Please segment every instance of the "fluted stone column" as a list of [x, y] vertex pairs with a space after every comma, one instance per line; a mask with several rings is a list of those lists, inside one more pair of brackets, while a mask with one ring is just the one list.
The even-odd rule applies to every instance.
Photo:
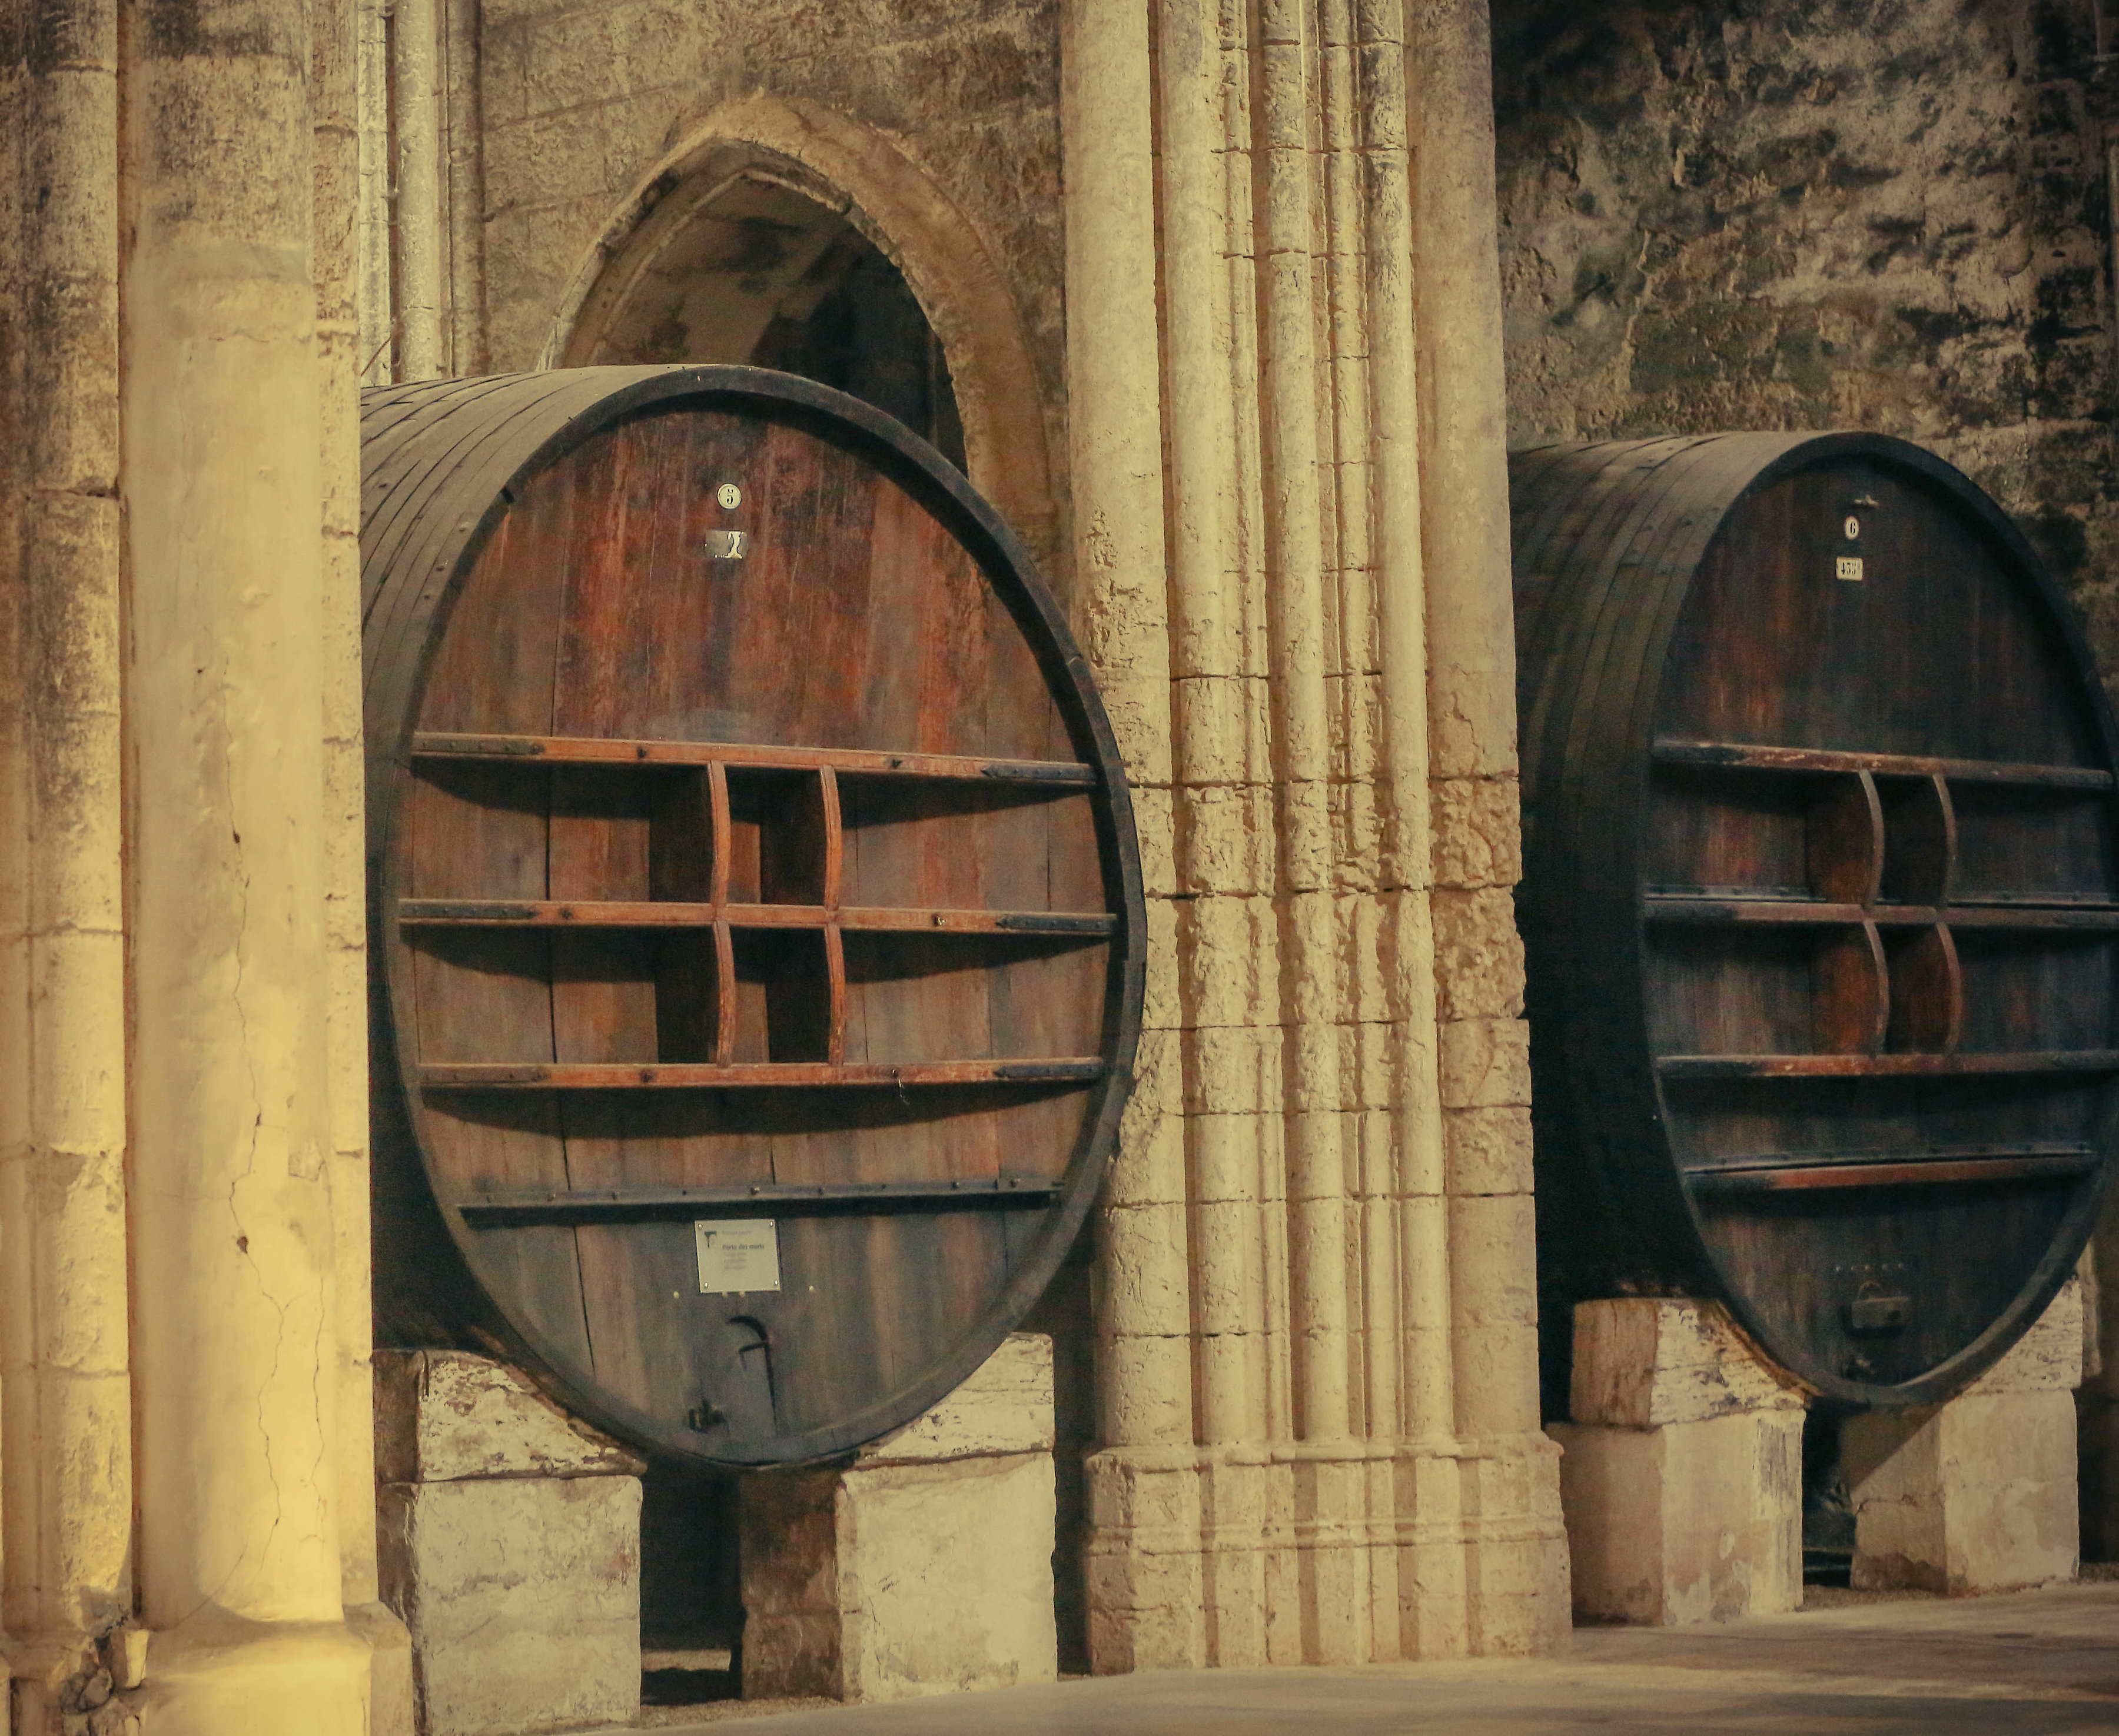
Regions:
[[132, 1455], [126, 1226], [126, 1076], [120, 698], [118, 25], [116, 0], [63, 0], [35, 7], [10, 40], [23, 52], [0, 85], [0, 132], [9, 153], [1, 185], [0, 365], [12, 375], [0, 395], [0, 461], [9, 481], [0, 509], [0, 1484], [6, 1624], [17, 1731], [44, 1736], [102, 1686], [97, 1641], [131, 1615]]
[[1539, 1649], [1568, 1621], [1555, 1451], [1537, 1428], [1527, 1055], [1509, 891], [1519, 866], [1498, 286], [1484, 6], [1263, 2], [1250, 12], [1199, 0], [1074, 0], [1064, 40], [1072, 506], [1087, 637], [1138, 793], [1151, 907], [1150, 1028], [1105, 1215], [1099, 1269], [1104, 1447], [1092, 1461], [1091, 1638], [1096, 1668], [1362, 1660]]

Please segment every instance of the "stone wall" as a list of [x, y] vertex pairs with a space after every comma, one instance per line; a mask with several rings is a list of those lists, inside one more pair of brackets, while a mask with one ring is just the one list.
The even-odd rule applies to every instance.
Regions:
[[2093, 51], [2092, 0], [1769, 0], [1700, 5], [1642, 0], [1605, 7], [1504, 0], [1495, 7], [1499, 179], [1512, 445], [1731, 428], [1860, 428], [1899, 434], [1944, 454], [2005, 504], [2075, 596], [2107, 671], [2119, 670], [2119, 591], [2108, 571], [2119, 544], [2119, 490], [2110, 431], [2113, 347], [2104, 270], [2107, 229], [2101, 132], [2085, 76]]
[[829, 110], [883, 136], [940, 187], [1012, 275], [1048, 402], [1060, 399], [1062, 240], [1060, 210], [1057, 7], [1053, 1], [846, 0], [823, 8], [797, 0], [710, 0], [700, 5], [651, 0], [488, 0], [480, 44], [487, 321], [491, 367], [503, 370], [536, 366], [571, 277], [637, 184], [724, 104], [760, 93]]

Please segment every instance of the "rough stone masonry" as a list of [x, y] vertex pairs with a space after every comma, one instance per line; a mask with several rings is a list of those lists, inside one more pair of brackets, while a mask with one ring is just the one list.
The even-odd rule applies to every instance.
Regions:
[[2014, 514], [2087, 617], [2109, 682], [2119, 670], [2119, 493], [2111, 432], [2113, 337], [2105, 265], [2108, 228], [2091, 0], [1768, 0], [1704, 6], [1633, 3], [1583, 9], [1540, 0], [1502, 0], [1495, 8], [1497, 147], [1511, 445], [1735, 428], [1857, 428], [1901, 435], [1949, 457]]

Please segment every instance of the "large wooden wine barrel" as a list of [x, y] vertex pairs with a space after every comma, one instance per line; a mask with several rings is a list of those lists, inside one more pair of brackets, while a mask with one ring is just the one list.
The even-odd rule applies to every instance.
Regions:
[[1137, 1039], [1143, 926], [1134, 836], [1118, 755], [1083, 660], [1020, 544], [950, 465], [916, 437], [852, 399], [792, 377], [738, 367], [595, 368], [380, 389], [364, 399], [363, 553], [380, 1317], [393, 1338], [480, 1345], [521, 1363], [572, 1410], [668, 1460], [723, 1465], [795, 1462], [840, 1452], [916, 1416], [988, 1355], [1042, 1290], [1078, 1231], [1108, 1160]]
[[2080, 1254], [2112, 1165], [2119, 894], [2112, 718], [2070, 613], [2032, 550], [1997, 507], [1955, 470], [1911, 444], [1877, 436], [1729, 434], [1528, 450], [1510, 460], [1528, 850], [1519, 904], [1529, 957], [1542, 1264], [1548, 1314], [1582, 1297], [1638, 1290], [1718, 1294], [1769, 1354], [1833, 1400], [1899, 1404], [1945, 1397], [1998, 1357], [2045, 1307]]

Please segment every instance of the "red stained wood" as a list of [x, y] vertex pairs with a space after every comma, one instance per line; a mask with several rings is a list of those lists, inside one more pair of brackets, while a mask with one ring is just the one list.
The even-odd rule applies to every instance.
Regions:
[[733, 926], [759, 928], [821, 928], [829, 925], [865, 930], [929, 933], [1013, 933], [1104, 935], [1115, 931], [1118, 919], [1109, 913], [1061, 912], [855, 907], [834, 910], [824, 905], [800, 905], [605, 900], [550, 901], [406, 900], [398, 907], [400, 925], [441, 927], [527, 927], [698, 928], [725, 920]]
[[525, 759], [643, 766], [716, 764], [766, 769], [811, 770], [824, 768], [868, 776], [1093, 786], [1099, 780], [1096, 767], [1068, 762], [993, 759], [925, 753], [893, 753], [740, 743], [618, 740], [600, 738], [453, 734], [421, 731], [414, 738], [413, 755], [420, 759]]
[[1107, 1064], [1095, 1056], [1001, 1061], [885, 1063], [773, 1062], [723, 1066], [708, 1063], [638, 1064], [434, 1062], [422, 1066], [421, 1081], [430, 1087], [598, 1090], [859, 1086], [888, 1089], [967, 1084], [1084, 1081], [1101, 1078]]
[[[1546, 1318], [1564, 1323], [1569, 1301], [1632, 1289], [1684, 1288], [1724, 1298], [1757, 1341], [1821, 1392], [1855, 1402], [1926, 1402], [1949, 1396], [2007, 1348], [2062, 1282], [2094, 1221], [2119, 1095], [2119, 845], [2112, 716], [2067, 608], [2010, 522], [1956, 471], [1905, 443], [1870, 436], [1728, 435], [1545, 449], [1512, 459], [1528, 854], [1519, 906], [1528, 956]], [[1851, 1336], [1845, 1303], [1872, 1280], [1911, 1299], [1903, 1329]], [[1860, 554], [1863, 580], [1839, 579], [1838, 557]]]
[[[842, 1451], [915, 1415], [966, 1374], [1032, 1303], [1078, 1231], [1111, 1149], [1138, 1028], [1143, 938], [1136, 849], [1115, 747], [1060, 617], [1012, 538], [947, 465], [872, 412], [813, 385], [747, 369], [684, 368], [522, 377], [470, 393], [399, 389], [369, 396], [367, 582], [371, 854], [382, 869], [376, 936], [378, 1166], [416, 1177], [456, 1252], [451, 1269], [378, 1239], [383, 1315], [498, 1340], [581, 1413], [666, 1457], [721, 1465], [795, 1461]], [[769, 1208], [778, 1227], [781, 1289], [738, 1297], [704, 1294], [687, 1209]], [[713, 532], [745, 531], [745, 559], [716, 558]]]
[[1720, 1193], [1767, 1192], [1838, 1188], [1944, 1185], [1976, 1183], [1987, 1183], [2079, 1177], [2095, 1169], [2095, 1159], [2084, 1155], [2007, 1157], [1979, 1160], [1934, 1160], [1718, 1171], [1694, 1177], [1695, 1187]]

